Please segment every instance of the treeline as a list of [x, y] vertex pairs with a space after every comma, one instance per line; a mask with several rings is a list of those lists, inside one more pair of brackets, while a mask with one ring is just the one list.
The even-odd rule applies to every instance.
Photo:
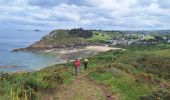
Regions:
[[75, 29], [71, 29], [68, 33], [72, 35], [79, 36], [79, 37], [88, 38], [93, 36], [93, 33], [91, 31], [82, 29], [83, 28], [73, 28]]

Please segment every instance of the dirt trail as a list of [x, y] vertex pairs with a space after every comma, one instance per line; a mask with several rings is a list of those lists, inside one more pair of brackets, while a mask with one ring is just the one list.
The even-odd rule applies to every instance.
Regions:
[[118, 100], [118, 97], [108, 92], [107, 91], [106, 87], [105, 87], [101, 85], [99, 85], [94, 82], [90, 81], [87, 77], [87, 73], [84, 73], [77, 77], [74, 77], [73, 82], [70, 84], [64, 87], [65, 88], [56, 94], [58, 95], [55, 95], [54, 99], [51, 100]]

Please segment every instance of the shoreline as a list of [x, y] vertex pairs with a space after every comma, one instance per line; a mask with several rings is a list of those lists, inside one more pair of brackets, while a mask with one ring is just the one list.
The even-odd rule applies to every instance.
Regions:
[[61, 59], [65, 60], [65, 63], [72, 61], [77, 58], [79, 59], [87, 57], [93, 56], [101, 52], [106, 52], [112, 50], [120, 50], [120, 49], [124, 50], [125, 49], [114, 47], [102, 46], [98, 46], [97, 45], [93, 46], [88, 46], [84, 48], [80, 48], [64, 49], [60, 49], [62, 48], [58, 49], [46, 50], [40, 52], [47, 53], [53, 53], [54, 55], [58, 55]]
[[123, 48], [112, 47], [104, 46], [99, 46], [97, 45], [93, 46], [87, 46], [83, 48], [71, 48], [67, 49], [63, 48], [59, 48], [55, 49], [56, 48], [48, 50], [43, 50], [39, 52], [46, 52], [44, 53], [51, 52], [59, 54], [65, 54], [74, 53], [78, 52], [76, 53], [83, 51], [88, 51], [101, 52], [105, 52], [111, 50], [116, 50], [121, 49]]
[[[101, 52], [105, 52], [110, 50], [114, 50], [123, 49], [121, 48], [111, 47], [105, 46], [101, 46], [96, 45], [92, 46], [87, 46], [83, 48], [55, 48], [48, 50], [35, 51], [35, 52], [46, 53], [50, 53], [54, 55], [59, 57], [59, 58], [63, 60], [63, 62], [54, 64], [51, 64], [50, 66], [58, 64], [67, 63], [69, 60], [69, 62], [74, 60], [76, 58], [80, 59], [85, 57], [89, 57], [99, 53]], [[12, 69], [14, 68], [16, 69], [19, 67], [15, 66], [15, 68], [13, 64], [13, 66], [2, 66], [1, 64], [0, 69]], [[43, 67], [32, 69], [34, 70], [31, 70], [31, 72], [33, 71], [36, 71], [41, 70], [49, 66], [43, 66]], [[18, 69], [19, 70], [14, 72], [23, 72], [24, 71], [22, 70]], [[26, 72], [30, 72], [30, 71], [28, 71], [24, 70], [25, 73]], [[23, 52], [22, 50], [21, 52]]]

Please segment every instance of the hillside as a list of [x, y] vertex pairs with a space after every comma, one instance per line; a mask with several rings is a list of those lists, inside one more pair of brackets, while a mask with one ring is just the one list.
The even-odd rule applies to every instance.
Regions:
[[[90, 98], [102, 100], [104, 99], [109, 100], [155, 100], [169, 100], [170, 96], [170, 62], [169, 64], [170, 56], [169, 54], [170, 50], [170, 44], [158, 44], [154, 45], [131, 45], [126, 48], [126, 50], [112, 50], [107, 52], [103, 52], [96, 55], [88, 58], [90, 62], [88, 70], [84, 71], [82, 67], [78, 78], [73, 76], [72, 68], [72, 64], [70, 63], [55, 65], [48, 67], [39, 71], [23, 73], [16, 73], [12, 74], [6, 73], [1, 73], [0, 82], [0, 97], [6, 99], [10, 99], [19, 100], [16, 98], [21, 98], [24, 100], [36, 100], [43, 97], [44, 100], [51, 99], [57, 99], [61, 100], [64, 98], [68, 98], [72, 100], [79, 100], [80, 96], [84, 100], [90, 100]], [[78, 83], [80, 85], [75, 85]]]
[[68, 48], [82, 48], [88, 45], [100, 45], [104, 43], [108, 40], [109, 36], [105, 35], [101, 32], [86, 30], [85, 30], [81, 28], [77, 28], [79, 29], [63, 30], [54, 30], [52, 31], [47, 35], [43, 37], [38, 41], [25, 48], [14, 49], [13, 51], [36, 51], [45, 50], [61, 48], [67, 49]]

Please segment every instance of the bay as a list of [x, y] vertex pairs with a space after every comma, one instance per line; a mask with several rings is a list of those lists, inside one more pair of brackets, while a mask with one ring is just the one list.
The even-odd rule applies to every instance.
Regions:
[[42, 53], [38, 52], [34, 53], [30, 52], [10, 52], [12, 49], [17, 48], [27, 47], [28, 46], [36, 41], [41, 39], [41, 37], [49, 33], [51, 31], [45, 30], [38, 31], [28, 30], [21, 30], [23, 31], [15, 30], [2, 30], [1, 28], [0, 33], [0, 71], [8, 72], [25, 71], [39, 70], [40, 69], [50, 65], [64, 62], [64, 60], [53, 54], [49, 53]]

